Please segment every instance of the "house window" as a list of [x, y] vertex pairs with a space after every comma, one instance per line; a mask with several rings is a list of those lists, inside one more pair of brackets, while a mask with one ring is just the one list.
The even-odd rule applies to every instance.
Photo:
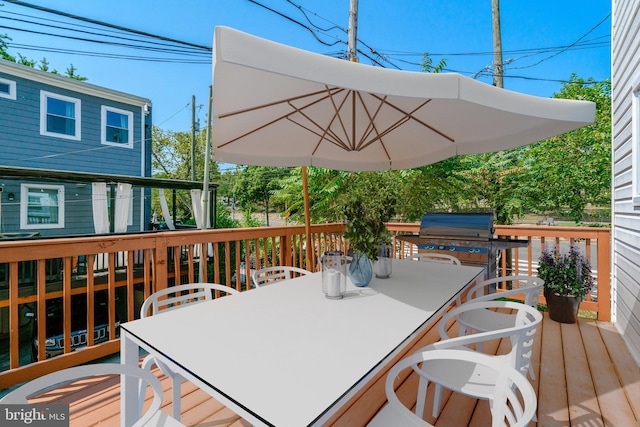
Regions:
[[16, 83], [13, 81], [1, 78], [0, 79], [0, 98], [6, 98], [14, 100], [16, 99]]
[[102, 106], [102, 115], [101, 140], [102, 144], [121, 146], [129, 148], [133, 148], [133, 112], [122, 110], [106, 106]]
[[64, 228], [64, 187], [60, 185], [41, 185], [21, 184], [20, 224], [22, 229]]
[[80, 129], [81, 119], [81, 101], [78, 99], [52, 93], [41, 91], [41, 112], [40, 133], [43, 135], [77, 140], [81, 139]]

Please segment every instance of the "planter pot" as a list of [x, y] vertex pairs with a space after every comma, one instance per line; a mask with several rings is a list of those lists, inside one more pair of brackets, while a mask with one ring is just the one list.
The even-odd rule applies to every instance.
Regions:
[[562, 323], [574, 323], [577, 321], [578, 311], [581, 300], [581, 298], [572, 295], [566, 296], [556, 294], [552, 291], [545, 289], [544, 294], [546, 300], [550, 318], [555, 321]]

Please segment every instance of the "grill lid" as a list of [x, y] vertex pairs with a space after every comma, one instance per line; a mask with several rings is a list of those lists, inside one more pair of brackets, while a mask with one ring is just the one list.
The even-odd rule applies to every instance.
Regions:
[[420, 229], [420, 238], [433, 238], [435, 239], [444, 237], [449, 238], [470, 239], [487, 240], [492, 239], [494, 231], [493, 222], [493, 215], [490, 213], [428, 213], [423, 216]]

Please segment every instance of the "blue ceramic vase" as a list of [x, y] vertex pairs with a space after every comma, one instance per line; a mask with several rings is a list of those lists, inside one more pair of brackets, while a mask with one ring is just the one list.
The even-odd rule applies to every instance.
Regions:
[[370, 260], [366, 255], [359, 253], [354, 253], [353, 259], [349, 265], [349, 271], [352, 283], [356, 286], [361, 287], [368, 286], [372, 278], [373, 273], [372, 264]]

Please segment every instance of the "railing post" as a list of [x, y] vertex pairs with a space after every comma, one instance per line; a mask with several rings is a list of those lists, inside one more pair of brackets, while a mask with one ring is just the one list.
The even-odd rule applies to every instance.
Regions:
[[597, 278], [598, 300], [598, 320], [605, 321], [611, 321], [611, 233], [609, 230], [605, 231], [599, 231], [597, 240], [598, 244], [597, 252], [598, 272]]
[[167, 251], [168, 251], [166, 238], [164, 238], [159, 232], [156, 238], [155, 251], [153, 258], [153, 288], [152, 293], [168, 287], [168, 268]]

